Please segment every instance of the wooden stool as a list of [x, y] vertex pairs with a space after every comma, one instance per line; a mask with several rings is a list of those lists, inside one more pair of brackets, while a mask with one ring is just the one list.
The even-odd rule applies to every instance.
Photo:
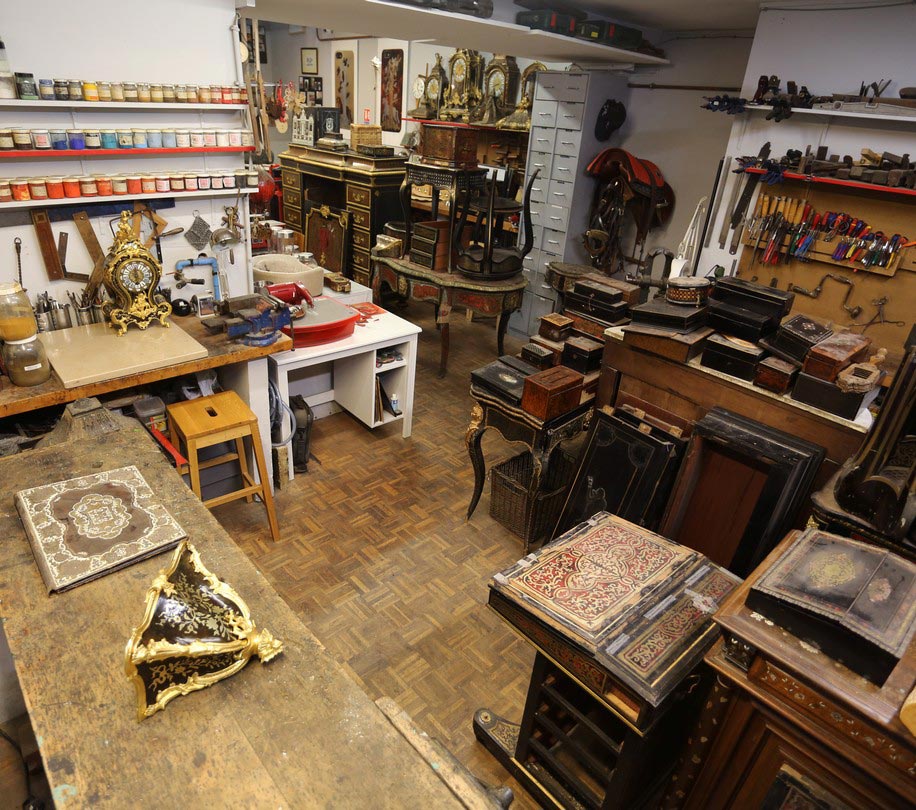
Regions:
[[[269, 484], [256, 416], [235, 392], [228, 391], [170, 405], [167, 409], [169, 428], [173, 444], [181, 450], [182, 446], [187, 457], [192, 490], [208, 508], [243, 497], [251, 504], [254, 494], [260, 495], [266, 508], [273, 541], [278, 541], [279, 533], [272, 492]], [[203, 501], [201, 492], [200, 471], [233, 460], [238, 460], [244, 485], [240, 490]], [[202, 462], [198, 458], [198, 450], [228, 441], [234, 441], [236, 450]], [[245, 436], [250, 436], [258, 473], [261, 483], [256, 483], [249, 472], [244, 443]]]

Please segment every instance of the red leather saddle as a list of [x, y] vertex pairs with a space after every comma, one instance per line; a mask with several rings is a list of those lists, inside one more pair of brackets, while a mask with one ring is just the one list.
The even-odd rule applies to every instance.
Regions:
[[601, 185], [619, 176], [623, 177], [629, 187], [634, 193], [650, 199], [652, 203], [649, 213], [653, 222], [645, 223], [650, 227], [664, 224], [670, 218], [674, 203], [674, 194], [657, 165], [648, 160], [642, 159], [620, 148], [608, 148], [597, 155], [587, 167], [588, 174], [596, 177]]

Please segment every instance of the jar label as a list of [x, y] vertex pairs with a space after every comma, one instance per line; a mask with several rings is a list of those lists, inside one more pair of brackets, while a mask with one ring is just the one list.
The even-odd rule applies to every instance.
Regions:
[[42, 368], [42, 363], [33, 364], [24, 366], [23, 370], [27, 372], [32, 371], [38, 370]]

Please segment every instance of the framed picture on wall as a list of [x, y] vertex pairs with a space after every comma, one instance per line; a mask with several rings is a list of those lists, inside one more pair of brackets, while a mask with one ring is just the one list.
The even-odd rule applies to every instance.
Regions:
[[403, 72], [404, 52], [400, 49], [386, 49], [382, 51], [381, 68], [380, 123], [383, 131], [394, 132], [399, 132], [401, 128], [401, 111], [403, 96]]
[[318, 48], [307, 47], [305, 48], [300, 48], [301, 74], [314, 75], [318, 73]]

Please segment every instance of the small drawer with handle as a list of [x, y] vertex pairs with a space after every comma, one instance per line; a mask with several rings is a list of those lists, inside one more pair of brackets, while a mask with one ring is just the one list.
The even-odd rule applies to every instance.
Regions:
[[555, 156], [551, 172], [551, 179], [554, 180], [571, 183], [575, 181], [578, 164], [577, 158], [565, 156]]
[[536, 152], [548, 154], [553, 154], [556, 134], [556, 129], [539, 126], [532, 126], [530, 133], [529, 142], [532, 153]]
[[547, 202], [549, 183], [549, 178], [546, 176], [543, 177], [539, 175], [531, 187], [531, 204], [542, 204]]
[[574, 130], [581, 130], [585, 104], [581, 102], [567, 102], [565, 101], [558, 104], [558, 110], [556, 116], [556, 127]]
[[588, 76], [586, 73], [570, 73], [566, 75], [566, 81], [563, 90], [556, 97], [558, 101], [584, 102], [587, 94]]
[[301, 188], [300, 173], [294, 170], [283, 168], [281, 171], [281, 178], [283, 187], [286, 188], [299, 190]]
[[538, 177], [539, 181], [549, 181], [551, 176], [553, 161], [552, 155], [535, 152], [531, 152], [529, 156], [527, 170], [529, 179], [536, 169], [539, 173]]
[[555, 256], [563, 256], [566, 242], [566, 234], [560, 231], [544, 227], [540, 247], [543, 252], [552, 254]]
[[289, 206], [301, 209], [302, 194], [300, 190], [284, 187], [282, 197], [284, 206]]
[[557, 180], [551, 180], [548, 188], [547, 201], [548, 205], [556, 205], [569, 207], [572, 205], [573, 197], [574, 183]]
[[558, 107], [558, 102], [542, 100], [540, 101], [535, 101], [532, 107], [531, 119], [532, 127], [554, 127], [557, 125]]
[[357, 208], [349, 209], [352, 217], [352, 224], [356, 227], [366, 229], [370, 229], [370, 215], [368, 211], [364, 211]]
[[300, 209], [288, 205], [284, 205], [284, 224], [293, 229], [302, 232], [302, 214]]
[[352, 263], [355, 267], [365, 271], [368, 271], [370, 267], [370, 257], [368, 252], [358, 250], [354, 250], [352, 256]]
[[545, 227], [556, 230], [564, 231], [568, 226], [569, 209], [565, 206], [547, 205], [544, 210], [545, 212], [542, 217], [542, 221]]
[[354, 247], [365, 250], [369, 250], [371, 247], [371, 241], [370, 234], [366, 231], [355, 229], [354, 228], [352, 236]]
[[535, 100], [558, 100], [561, 95], [566, 91], [567, 85], [567, 76], [563, 73], [540, 73], [537, 77], [535, 91]]
[[581, 130], [557, 129], [555, 141], [555, 154], [559, 156], [565, 156], [578, 157], [580, 150], [582, 133]]

